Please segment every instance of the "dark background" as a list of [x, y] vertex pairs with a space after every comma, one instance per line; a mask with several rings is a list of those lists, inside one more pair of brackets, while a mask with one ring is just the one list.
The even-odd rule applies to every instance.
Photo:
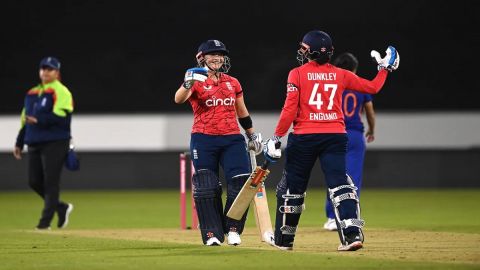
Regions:
[[3, 1], [0, 10], [1, 39], [0, 62], [0, 83], [3, 87], [0, 102], [0, 113], [19, 113], [25, 92], [37, 82], [38, 61], [44, 56], [51, 55], [59, 57], [62, 63], [62, 79], [74, 94], [77, 113], [135, 112], [189, 112], [188, 106], [176, 106], [173, 102], [174, 92], [182, 82], [185, 69], [195, 65], [195, 56], [198, 45], [206, 39], [218, 39], [224, 42], [231, 51], [232, 67], [231, 74], [239, 78], [244, 87], [249, 110], [270, 110], [279, 111], [283, 103], [285, 82], [289, 70], [296, 66], [295, 54], [303, 34], [312, 29], [324, 30], [332, 35], [336, 54], [347, 51], [354, 53], [360, 60], [359, 75], [372, 79], [376, 70], [369, 57], [370, 50], [375, 49], [383, 52], [389, 44], [396, 46], [401, 56], [401, 68], [390, 76], [381, 94], [376, 97], [376, 108], [390, 110], [479, 110], [480, 92], [475, 79], [480, 35], [477, 27], [479, 23], [475, 1], [251, 1], [134, 1], [126, 3], [122, 1]]

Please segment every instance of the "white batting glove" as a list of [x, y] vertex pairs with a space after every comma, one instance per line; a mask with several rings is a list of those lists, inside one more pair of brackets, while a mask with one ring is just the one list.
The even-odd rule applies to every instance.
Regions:
[[186, 89], [190, 89], [193, 85], [195, 81], [205, 82], [208, 76], [208, 70], [205, 68], [191, 68], [186, 71], [184, 79], [184, 83], [183, 85]]
[[281, 158], [281, 152], [280, 148], [281, 144], [278, 137], [273, 137], [275, 138], [269, 139], [265, 142], [264, 141], [264, 146], [263, 150], [265, 158], [269, 161], [273, 163], [277, 161]]
[[386, 69], [390, 71], [394, 71], [399, 67], [400, 57], [398, 52], [393, 46], [389, 46], [386, 51], [386, 56], [382, 59], [380, 53], [375, 50], [371, 50], [371, 57], [377, 62], [379, 70], [382, 69]]
[[249, 139], [248, 144], [248, 149], [251, 150], [255, 151], [255, 155], [259, 155], [263, 150], [263, 144], [262, 137], [261, 133], [255, 134], [257, 133], [248, 134], [247, 132], [246, 135], [248, 138]]

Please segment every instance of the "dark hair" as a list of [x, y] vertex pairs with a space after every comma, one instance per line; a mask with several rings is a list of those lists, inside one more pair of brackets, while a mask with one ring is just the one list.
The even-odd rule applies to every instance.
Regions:
[[335, 59], [333, 62], [334, 65], [341, 68], [348, 70], [353, 72], [353, 71], [357, 69], [359, 63], [357, 59], [353, 54], [346, 52], [347, 53], [343, 53], [337, 57]]
[[330, 61], [331, 57], [332, 54], [322, 53], [318, 53], [316, 52], [311, 54], [307, 57], [310, 59], [317, 62], [319, 64], [324, 64]]

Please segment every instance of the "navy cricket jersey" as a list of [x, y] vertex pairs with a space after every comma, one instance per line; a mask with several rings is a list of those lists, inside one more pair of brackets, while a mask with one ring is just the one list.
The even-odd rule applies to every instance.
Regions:
[[347, 131], [350, 130], [354, 130], [364, 132], [364, 126], [361, 120], [361, 115], [363, 110], [364, 104], [372, 100], [371, 94], [365, 94], [354, 91], [348, 90], [343, 91], [343, 105], [342, 107], [344, 115], [344, 119]]

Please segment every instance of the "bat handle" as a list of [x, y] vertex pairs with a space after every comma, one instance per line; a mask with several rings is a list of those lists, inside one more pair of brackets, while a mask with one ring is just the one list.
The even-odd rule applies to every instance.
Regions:
[[269, 162], [266, 158], [261, 167], [263, 170], [266, 170], [270, 164], [270, 160]]

